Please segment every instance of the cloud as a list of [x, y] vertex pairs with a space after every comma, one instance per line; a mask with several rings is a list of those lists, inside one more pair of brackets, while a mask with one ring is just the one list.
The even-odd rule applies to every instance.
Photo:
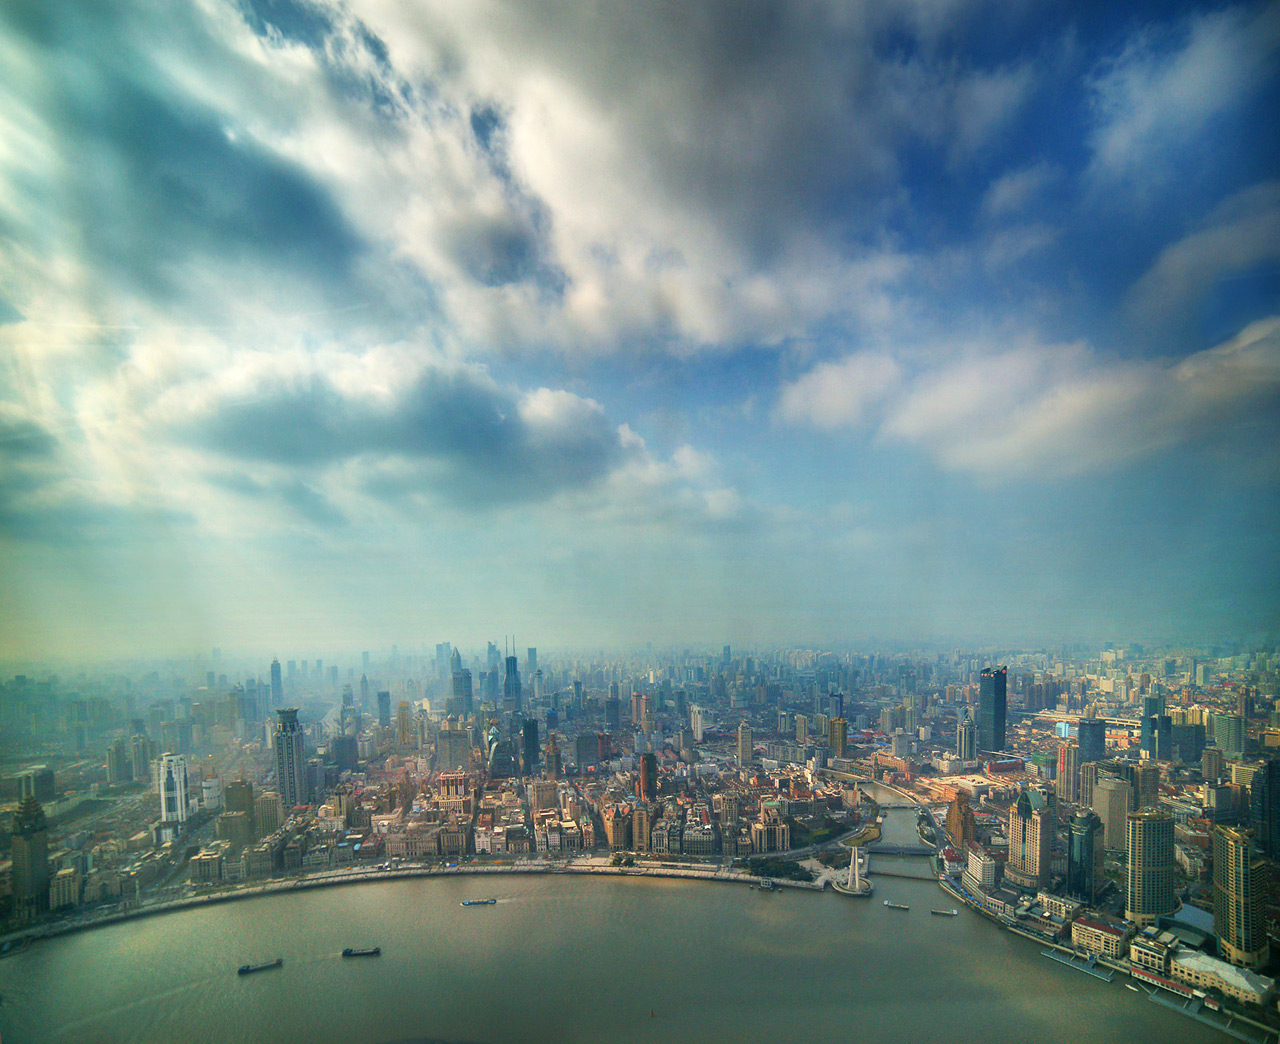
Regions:
[[1225, 200], [1193, 231], [1165, 247], [1154, 262], [1129, 291], [1126, 306], [1131, 318], [1157, 333], [1167, 335], [1180, 326], [1223, 281], [1280, 259], [1280, 182], [1273, 181], [1255, 185]]
[[870, 408], [879, 404], [900, 382], [903, 370], [890, 355], [871, 353], [856, 353], [836, 362], [825, 363], [785, 386], [780, 395], [777, 413], [781, 419], [794, 423], [805, 423], [828, 430], [858, 425], [864, 421]]
[[1090, 79], [1095, 123], [1089, 140], [1092, 154], [1088, 174], [1097, 183], [1125, 182], [1149, 188], [1151, 179], [1172, 177], [1171, 159], [1188, 155], [1213, 120], [1239, 107], [1273, 71], [1275, 54], [1280, 45], [1280, 9], [1265, 3], [1194, 14], [1169, 27], [1148, 26], [1134, 34], [1117, 54], [1097, 66]]
[[[864, 363], [859, 357], [819, 368], [783, 389], [780, 412], [783, 418], [825, 428], [848, 427], [876, 419], [876, 438], [921, 449], [945, 469], [992, 480], [1051, 479], [1111, 471], [1198, 439], [1233, 439], [1233, 426], [1256, 411], [1273, 414], [1280, 401], [1280, 316], [1252, 324], [1229, 342], [1175, 361], [1111, 361], [1082, 345], [1029, 345], [1004, 349], [972, 346], [954, 356], [916, 365], [888, 396], [870, 397], [856, 379], [842, 384], [841, 374], [856, 373]], [[827, 396], [826, 401], [800, 409], [806, 393]]]
[[499, 384], [474, 365], [416, 365], [410, 361], [367, 357], [250, 355], [238, 361], [237, 369], [167, 388], [147, 414], [160, 435], [227, 459], [316, 473], [350, 462], [366, 463], [372, 473], [389, 461], [398, 478], [420, 491], [434, 487], [472, 507], [549, 499], [564, 490], [585, 488], [601, 480], [626, 459], [629, 450], [618, 428], [608, 422], [601, 404], [566, 391], [541, 388], [522, 393]]
[[981, 203], [982, 214], [990, 219], [1019, 214], [1038, 201], [1045, 191], [1062, 178], [1062, 171], [1042, 159], [1033, 164], [1008, 171], [997, 178], [988, 186]]

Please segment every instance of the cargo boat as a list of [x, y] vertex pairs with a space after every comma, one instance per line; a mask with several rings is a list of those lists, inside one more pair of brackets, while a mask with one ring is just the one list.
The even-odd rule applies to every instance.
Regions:
[[894, 903], [886, 900], [884, 902], [885, 907], [905, 911], [910, 909], [908, 905]]
[[958, 910], [954, 909], [947, 910], [945, 909], [934, 909], [930, 912], [935, 915], [946, 916], [952, 916], [950, 917], [958, 916]]
[[255, 965], [246, 964], [239, 967], [238, 974], [242, 976], [257, 972], [264, 970], [281, 967], [283, 963], [283, 958], [278, 958], [273, 961]]
[[492, 905], [496, 904], [496, 898], [488, 898], [486, 899], [475, 899], [462, 901], [460, 905], [464, 907], [475, 906]]
[[376, 946], [371, 948], [345, 948], [342, 952], [342, 957], [346, 958], [357, 957], [379, 956], [381, 951], [379, 947]]

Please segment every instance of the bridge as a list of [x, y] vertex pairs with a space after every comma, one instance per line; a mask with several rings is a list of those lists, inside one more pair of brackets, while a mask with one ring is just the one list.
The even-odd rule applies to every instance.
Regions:
[[883, 845], [875, 841], [865, 846], [868, 853], [878, 855], [889, 855], [931, 857], [936, 854], [935, 849], [922, 847], [917, 845]]

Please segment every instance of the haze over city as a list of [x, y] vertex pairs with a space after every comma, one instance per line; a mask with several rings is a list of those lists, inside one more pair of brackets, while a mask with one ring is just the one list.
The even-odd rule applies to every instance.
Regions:
[[1280, 20], [1275, 4], [1072, 6], [1020, 3], [506, 5], [213, 1], [190, 5], [5, 4], [0, 24], [0, 654], [10, 659], [301, 649], [355, 650], [450, 639], [469, 647], [506, 631], [548, 646], [821, 643], [881, 638], [992, 643], [1214, 638], [1273, 633], [1276, 622], [1280, 255], [1276, 62]]

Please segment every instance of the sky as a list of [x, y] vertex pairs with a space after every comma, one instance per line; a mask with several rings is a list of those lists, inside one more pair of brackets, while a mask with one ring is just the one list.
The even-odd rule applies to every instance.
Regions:
[[0, 6], [0, 655], [12, 659], [242, 649], [285, 652], [452, 641], [466, 648], [511, 632], [527, 645], [826, 645], [873, 640], [964, 642], [1173, 641], [1275, 635], [1280, 612], [1280, 5], [949, 0], [672, 3], [205, 0], [112, 4], [18, 0]]

